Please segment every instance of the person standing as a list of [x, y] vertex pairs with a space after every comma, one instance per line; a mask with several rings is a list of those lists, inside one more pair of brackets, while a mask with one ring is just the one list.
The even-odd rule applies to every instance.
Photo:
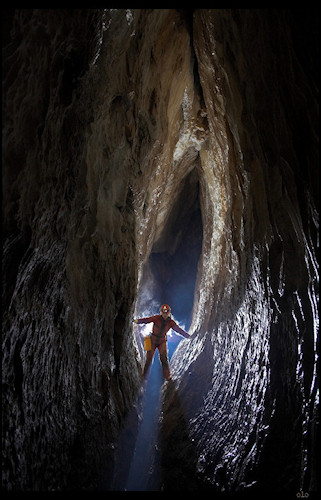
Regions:
[[161, 361], [163, 376], [167, 381], [171, 380], [170, 370], [167, 351], [167, 332], [172, 328], [177, 333], [186, 338], [190, 338], [191, 337], [186, 331], [179, 327], [175, 321], [171, 317], [171, 309], [169, 305], [163, 304], [160, 309], [160, 314], [144, 318], [134, 319], [135, 324], [142, 324], [153, 323], [153, 330], [151, 336], [151, 349], [147, 351], [146, 361], [143, 372], [143, 376], [145, 377], [153, 359], [156, 349], [158, 349], [160, 361]]

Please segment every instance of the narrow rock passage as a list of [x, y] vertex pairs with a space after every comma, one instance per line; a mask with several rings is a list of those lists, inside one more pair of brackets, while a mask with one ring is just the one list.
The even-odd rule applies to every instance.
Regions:
[[103, 491], [158, 491], [160, 484], [160, 472], [157, 466], [159, 462], [158, 454], [158, 436], [161, 396], [161, 389], [163, 382], [162, 372], [159, 363], [153, 362], [148, 377], [143, 382], [136, 401], [130, 410], [123, 424], [116, 447], [114, 464], [110, 467], [107, 463], [99, 489]]
[[142, 405], [142, 420], [139, 429], [135, 449], [128, 476], [124, 489], [127, 491], [158, 491], [160, 488], [161, 474], [159, 462], [159, 444], [158, 440], [159, 434], [159, 422], [161, 402], [161, 388], [163, 383], [163, 379], [160, 365], [155, 358], [149, 376], [145, 384], [145, 390]]
[[[123, 426], [116, 452], [116, 459], [113, 471], [106, 474], [106, 478], [101, 484], [100, 490], [125, 491], [159, 491], [165, 489], [185, 489], [186, 485], [179, 484], [173, 485], [171, 480], [180, 477], [180, 455], [183, 460], [183, 469], [187, 458], [182, 456], [181, 443], [186, 441], [188, 435], [186, 418], [175, 385], [175, 381], [164, 382], [160, 363], [157, 352], [147, 377], [143, 382], [138, 399], [129, 413]], [[170, 359], [181, 340], [178, 336], [174, 335], [168, 341], [168, 355]], [[169, 406], [173, 407], [175, 412], [175, 423], [167, 418], [167, 411]], [[138, 410], [140, 417], [138, 424], [134, 421]], [[168, 450], [167, 438], [171, 439], [172, 445]], [[177, 424], [179, 428], [180, 436], [175, 436]], [[188, 471], [194, 477], [195, 471]], [[172, 473], [168, 473], [168, 468], [172, 469]], [[191, 480], [189, 484], [195, 484]], [[112, 479], [107, 477], [113, 475]]]
[[[2, 407], [3, 491], [45, 491], [96, 490], [106, 469], [102, 489], [214, 489], [218, 492], [254, 491], [275, 500], [275, 491], [290, 492], [293, 499], [301, 490], [310, 496], [319, 488], [316, 441], [319, 431], [319, 312], [319, 142], [319, 12], [309, 9], [18, 9], [4, 12], [3, 61], [3, 320]], [[182, 340], [170, 361], [175, 384], [142, 389], [141, 373], [144, 360], [141, 339], [132, 326], [133, 314], [153, 315], [162, 303], [169, 303], [177, 320], [190, 315], [184, 326], [193, 334], [192, 340]], [[142, 467], [132, 459], [148, 424], [157, 421], [147, 445], [160, 450], [146, 466], [156, 471], [136, 485], [137, 471]], [[190, 259], [195, 263], [194, 273], [184, 274]], [[160, 421], [149, 411], [158, 408]], [[153, 369], [160, 368], [156, 356]]]

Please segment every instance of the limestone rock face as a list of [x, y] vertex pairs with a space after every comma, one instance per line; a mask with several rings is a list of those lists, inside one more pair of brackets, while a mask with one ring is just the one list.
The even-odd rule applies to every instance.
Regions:
[[124, 420], [130, 411], [132, 425], [127, 446], [133, 445], [141, 412], [136, 402], [141, 385], [143, 354], [140, 338], [132, 325], [133, 316], [153, 312], [160, 302], [169, 302], [193, 337], [180, 343], [171, 361], [174, 383], [163, 387], [163, 411], [160, 424], [162, 452], [162, 489], [233, 491], [245, 489], [316, 490], [317, 376], [317, 278], [318, 194], [316, 13], [308, 11], [221, 10], [83, 10], [19, 10], [7, 14], [4, 51], [3, 280], [3, 489], [8, 490], [98, 489], [103, 471], [110, 470], [104, 488], [112, 488], [115, 451]]
[[[214, 239], [215, 229], [210, 231], [211, 241], [203, 250], [203, 267], [197, 307], [192, 324], [198, 334], [192, 343], [180, 345], [175, 355], [175, 365], [181, 397], [191, 422], [190, 434], [202, 451], [198, 456], [197, 471], [219, 488], [236, 489], [251, 485], [267, 489], [310, 488], [315, 478], [303, 468], [298, 457], [312, 465], [313, 459], [309, 447], [314, 435], [317, 384], [315, 368], [316, 358], [313, 352], [317, 342], [317, 272], [316, 247], [313, 243], [315, 206], [312, 201], [318, 191], [309, 182], [316, 176], [315, 163], [316, 135], [303, 133], [300, 122], [303, 118], [309, 131], [316, 118], [317, 105], [314, 87], [310, 85], [313, 67], [299, 57], [298, 44], [303, 42], [303, 33], [297, 33], [296, 20], [288, 13], [278, 14], [247, 11], [238, 13], [198, 11], [194, 16], [194, 43], [210, 130], [211, 148], [201, 147], [202, 170], [208, 170], [210, 157], [215, 156], [214, 176], [206, 173], [220, 190], [218, 203], [208, 192], [206, 198], [212, 198], [213, 221], [217, 227], [220, 220], [215, 211], [221, 215], [221, 233]], [[279, 47], [288, 47], [286, 56]], [[297, 474], [288, 474], [288, 467]]]

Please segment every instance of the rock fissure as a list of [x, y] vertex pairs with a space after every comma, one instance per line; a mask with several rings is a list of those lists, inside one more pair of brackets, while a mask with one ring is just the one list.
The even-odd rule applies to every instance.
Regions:
[[[171, 359], [174, 383], [161, 388], [162, 405], [159, 423], [159, 452], [152, 466], [161, 473], [154, 484], [151, 476], [146, 489], [232, 491], [314, 491], [318, 488], [316, 446], [318, 431], [318, 253], [317, 42], [318, 12], [304, 10], [304, 21], [292, 10], [226, 9], [115, 9], [39, 10], [6, 11], [3, 64], [3, 237], [3, 490], [111, 490], [128, 473], [142, 414], [140, 403], [144, 355], [140, 333], [131, 325], [134, 315], [154, 314], [163, 302], [171, 304], [175, 318], [193, 334], [192, 340], [181, 340]], [[117, 472], [117, 456], [128, 455]]]

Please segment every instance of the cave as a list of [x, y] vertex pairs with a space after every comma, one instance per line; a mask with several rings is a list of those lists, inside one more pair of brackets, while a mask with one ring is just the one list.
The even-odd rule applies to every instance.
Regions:
[[199, 183], [197, 169], [194, 167], [183, 180], [172, 202], [168, 216], [161, 232], [153, 244], [148, 260], [143, 268], [140, 284], [137, 294], [137, 302], [136, 309], [137, 315], [150, 316], [158, 312], [160, 304], [169, 303], [177, 320], [188, 330], [191, 323], [198, 263], [202, 252], [202, 236], [203, 232], [199, 193]]
[[[318, 127], [319, 19], [318, 9], [20, 9], [3, 11], [2, 325], [2, 490], [6, 492], [51, 491], [199, 491], [226, 498], [230, 495], [311, 498], [319, 491], [318, 263], [319, 255]], [[190, 333], [190, 340], [169, 335], [168, 344], [173, 381], [163, 382], [156, 359], [148, 382], [141, 378], [145, 356], [141, 332], [133, 322], [134, 317], [157, 314], [161, 303], [171, 304], [174, 320]], [[146, 444], [155, 451], [150, 463], [138, 443], [144, 425], [154, 420]], [[134, 481], [143, 464], [146, 476], [141, 484]]]

